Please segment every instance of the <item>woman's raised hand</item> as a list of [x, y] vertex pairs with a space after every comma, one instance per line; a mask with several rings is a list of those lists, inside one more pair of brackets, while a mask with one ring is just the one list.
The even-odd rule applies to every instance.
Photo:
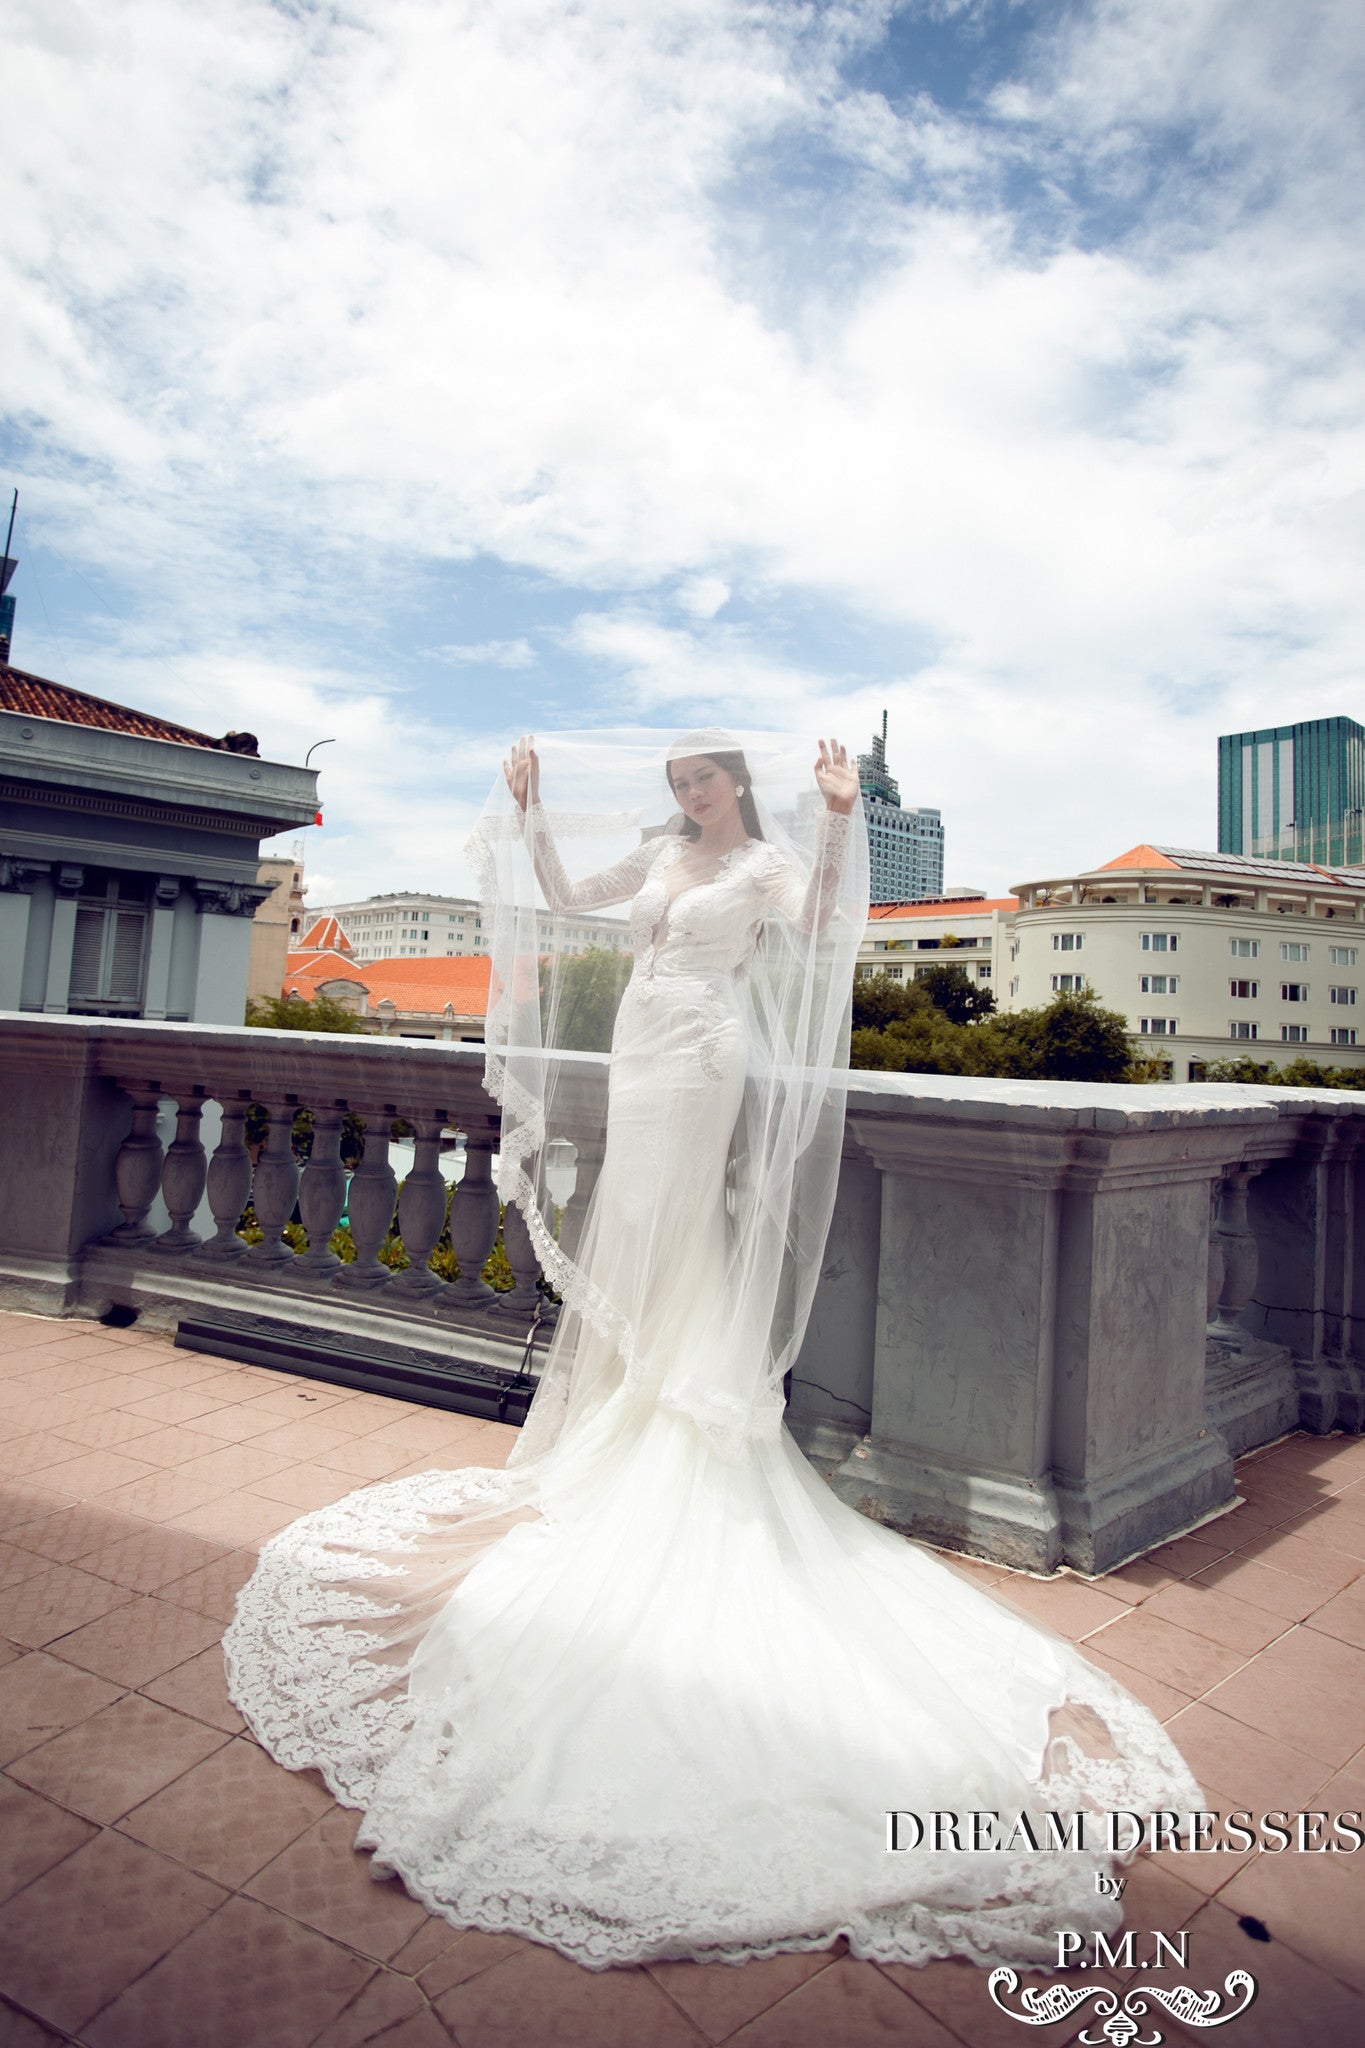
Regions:
[[524, 811], [529, 803], [539, 802], [539, 761], [534, 747], [533, 736], [526, 736], [517, 741], [511, 751], [510, 757], [504, 761], [504, 772], [508, 785], [518, 806]]
[[828, 809], [843, 814], [851, 814], [859, 798], [860, 786], [856, 765], [851, 766], [845, 747], [835, 739], [819, 741], [819, 757], [814, 768], [816, 781]]

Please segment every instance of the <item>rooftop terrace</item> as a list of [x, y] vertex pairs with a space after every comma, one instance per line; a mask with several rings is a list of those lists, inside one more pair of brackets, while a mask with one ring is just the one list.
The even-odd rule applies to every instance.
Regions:
[[[289, 1774], [261, 1753], [225, 1696], [218, 1640], [259, 1544], [296, 1515], [369, 1481], [441, 1465], [501, 1462], [516, 1434], [511, 1427], [175, 1349], [166, 1337], [70, 1319], [0, 1314], [0, 2041], [8, 2048], [362, 2048], [638, 2048], [1008, 2048], [1030, 2038], [988, 2004], [984, 1972], [955, 1961], [915, 1971], [856, 1962], [839, 1949], [733, 1967], [674, 1964], [592, 1975], [543, 1947], [449, 1927], [391, 1882], [375, 1883], [351, 1846], [358, 1818], [335, 1804], [315, 1776]], [[1238, 1462], [1238, 1507], [1095, 1582], [1068, 1573], [1046, 1581], [959, 1560], [1113, 1671], [1169, 1723], [1217, 1809], [1365, 1808], [1365, 1440], [1295, 1434]], [[1229, 2048], [1341, 2048], [1365, 2038], [1365, 1856], [1165, 1855], [1138, 1860], [1124, 1901], [1129, 1926], [1191, 1931], [1191, 1983], [1214, 1984], [1239, 1965], [1260, 1979], [1258, 2003], [1228, 2030]], [[1161, 2017], [1168, 2042], [1209, 2039]], [[1073, 2041], [1087, 2015], [1044, 2036]], [[1265, 1924], [1269, 1944], [1243, 1930], [1247, 1915]]]

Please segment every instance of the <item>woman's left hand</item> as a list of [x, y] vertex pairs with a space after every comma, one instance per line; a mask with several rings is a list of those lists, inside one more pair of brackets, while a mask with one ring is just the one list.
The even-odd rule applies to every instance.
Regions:
[[814, 767], [815, 779], [828, 809], [841, 814], [850, 814], [859, 800], [860, 786], [856, 765], [851, 765], [845, 747], [834, 739], [819, 741], [820, 756]]

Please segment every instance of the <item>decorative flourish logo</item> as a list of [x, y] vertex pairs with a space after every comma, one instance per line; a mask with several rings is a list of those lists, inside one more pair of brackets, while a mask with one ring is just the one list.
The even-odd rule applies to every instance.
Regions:
[[1165, 2037], [1156, 2027], [1149, 2033], [1142, 2031], [1151, 1999], [1184, 2026], [1217, 2027], [1245, 2013], [1256, 1999], [1258, 1988], [1255, 1978], [1238, 1968], [1228, 1974], [1222, 1990], [1198, 1991], [1186, 1985], [1167, 1989], [1144, 1984], [1129, 1991], [1122, 1998], [1104, 1986], [1078, 1987], [1054, 1983], [1043, 1990], [1028, 1988], [1021, 1993], [1022, 2011], [1005, 2004], [1001, 1991], [1013, 1995], [1020, 1987], [1020, 1976], [1007, 1966], [993, 1970], [987, 1982], [991, 2001], [1010, 2018], [1031, 2026], [1052, 2026], [1067, 2019], [1092, 2000], [1099, 2031], [1083, 2030], [1076, 2039], [1087, 2048], [1159, 2048]]

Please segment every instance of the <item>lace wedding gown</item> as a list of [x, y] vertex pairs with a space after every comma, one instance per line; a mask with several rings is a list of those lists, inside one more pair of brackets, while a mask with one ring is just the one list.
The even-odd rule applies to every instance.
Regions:
[[[591, 1323], [591, 1301], [567, 1302], [555, 1344], [578, 1347], [570, 1390], [551, 1372], [508, 1470], [436, 1471], [370, 1487], [296, 1522], [267, 1543], [225, 1641], [232, 1696], [267, 1749], [289, 1768], [317, 1767], [340, 1800], [365, 1811], [357, 1842], [432, 1910], [460, 1924], [542, 1940], [592, 1968], [669, 1958], [740, 1960], [847, 1939], [855, 1955], [916, 1964], [951, 1953], [1013, 1966], [1054, 1965], [1059, 1926], [1114, 1929], [1120, 1910], [1095, 1893], [1103, 1853], [888, 1851], [887, 1810], [1044, 1814], [1199, 1807], [1199, 1791], [1159, 1723], [1106, 1675], [928, 1552], [840, 1503], [779, 1424], [739, 1440], [723, 1428], [736, 1325], [716, 1320], [727, 1282], [727, 1158], [746, 1081], [745, 970], [766, 920], [819, 921], [822, 868], [805, 879], [777, 849], [753, 840], [694, 881], [686, 841], [654, 838], [606, 875], [572, 885], [539, 818], [538, 869], [553, 904], [584, 910], [631, 898], [635, 966], [615, 1023], [604, 1161], [576, 1266], [606, 1298], [631, 1303], [631, 1351]], [[829, 820], [821, 862], [838, 862], [841, 823]]]

